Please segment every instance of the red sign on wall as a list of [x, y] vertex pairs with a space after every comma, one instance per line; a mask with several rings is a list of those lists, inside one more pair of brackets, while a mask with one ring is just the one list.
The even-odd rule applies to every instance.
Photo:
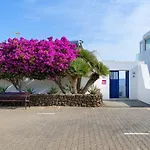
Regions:
[[102, 84], [106, 84], [106, 80], [102, 80]]

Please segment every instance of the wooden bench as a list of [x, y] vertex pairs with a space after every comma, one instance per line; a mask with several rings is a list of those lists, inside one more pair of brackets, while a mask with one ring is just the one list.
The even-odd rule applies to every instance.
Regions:
[[30, 108], [30, 104], [29, 97], [30, 99], [30, 94], [26, 92], [6, 92], [4, 93], [0, 93], [0, 102], [14, 103], [14, 105], [17, 101], [18, 102], [22, 103], [23, 102], [26, 110], [27, 104]]

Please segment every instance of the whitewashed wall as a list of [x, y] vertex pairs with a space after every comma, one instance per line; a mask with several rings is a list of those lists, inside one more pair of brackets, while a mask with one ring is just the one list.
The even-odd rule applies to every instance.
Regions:
[[[129, 70], [129, 98], [132, 99], [136, 99], [138, 98], [137, 93], [137, 82], [138, 78], [137, 77], [133, 78], [132, 72], [135, 70], [136, 71], [138, 71], [138, 68], [135, 67], [139, 66], [137, 65], [144, 64], [144, 62], [134, 61], [103, 61], [104, 64], [111, 70], [117, 70], [124, 71]], [[101, 84], [101, 81], [96, 81], [97, 85], [98, 83], [100, 88], [101, 86], [102, 92], [104, 94], [104, 98], [107, 99], [111, 98], [109, 96], [109, 75], [106, 79], [107, 81], [107, 85], [105, 86]]]
[[[109, 99], [109, 76], [105, 77], [100, 77], [94, 84], [96, 87], [100, 89], [103, 94], [103, 98], [105, 99]], [[106, 80], [106, 84], [102, 84], [102, 80]]]
[[148, 66], [149, 71], [150, 73], [150, 50], [147, 50], [143, 52], [138, 54], [138, 59], [145, 62]]
[[[27, 81], [24, 85], [24, 90], [27, 86], [27, 88], [34, 88], [35, 93], [47, 93], [48, 91], [51, 87], [56, 87], [58, 92], [58, 93], [62, 93], [61, 91], [55, 82], [50, 80], [31, 80]], [[13, 85], [9, 82], [5, 80], [0, 80], [0, 85], [1, 87], [5, 87], [9, 86], [8, 87], [7, 91], [9, 92], [9, 91], [13, 92], [17, 91]], [[84, 87], [88, 80], [88, 78], [83, 78], [81, 83], [81, 87]], [[68, 78], [64, 78], [62, 81], [63, 86], [64, 86], [69, 83], [69, 82]]]
[[[137, 66], [130, 70], [130, 98], [133, 99], [138, 99], [149, 104], [150, 104], [150, 79], [149, 72], [147, 64], [144, 64], [142, 63], [138, 65]], [[135, 77], [133, 77], [133, 72], [135, 72]]]
[[[136, 62], [138, 61], [133, 62], [115, 61], [104, 61], [104, 64], [108, 66], [110, 70], [129, 70], [129, 98], [132, 99], [138, 99], [145, 102], [150, 104], [150, 78], [148, 69], [147, 65], [142, 62]], [[52, 81], [48, 80], [38, 81], [40, 80], [33, 80], [28, 82], [26, 86], [26, 87], [30, 87], [35, 89], [36, 93], [46, 93], [50, 87], [55, 86], [56, 86], [60, 94], [61, 92], [57, 85]], [[100, 89], [103, 94], [104, 98], [105, 99], [109, 99], [109, 76], [105, 77], [101, 77], [93, 84], [96, 86]], [[8, 91], [16, 91], [12, 84], [4, 80], [0, 80], [0, 86], [9, 86]], [[82, 87], [85, 85], [88, 79], [89, 78], [84, 78], [82, 81]], [[68, 79], [64, 79], [62, 83], [66, 84], [68, 83]], [[102, 84], [102, 80], [106, 80], [106, 84]], [[133, 72], [135, 72], [135, 77], [133, 77]]]
[[138, 92], [137, 96], [138, 94], [138, 99], [149, 104], [150, 104], [150, 79], [149, 72], [148, 68], [146, 64], [142, 64], [138, 66]]
[[118, 70], [122, 71], [129, 70], [133, 68], [139, 64], [143, 63], [144, 62], [136, 61], [103, 61], [104, 64], [111, 70]]
[[[150, 77], [148, 68], [147, 64], [145, 64], [142, 62], [133, 62], [135, 63], [127, 62], [128, 63], [123, 62], [119, 62], [117, 63], [116, 61], [110, 64], [108, 63], [110, 62], [105, 63], [110, 69], [111, 70], [129, 70], [129, 98], [132, 99], [138, 99], [149, 104], [150, 104]], [[108, 80], [106, 81], [106, 85], [102, 85], [102, 80], [103, 80], [102, 76], [100, 79], [96, 81], [95, 85], [98, 85], [98, 88], [99, 86], [104, 96], [104, 99], [109, 99], [109, 77], [104, 78], [104, 79]], [[134, 72], [135, 74], [133, 78], [133, 76]]]
[[[130, 85], [129, 91], [129, 95], [130, 99], [138, 99], [138, 78], [139, 80], [138, 75], [138, 65], [136, 66], [129, 71], [129, 78], [130, 76], [129, 81], [129, 87]], [[133, 73], [135, 73], [134, 77], [133, 74]]]
[[[57, 85], [55, 84], [56, 83], [50, 80], [29, 80], [24, 86], [24, 88], [34, 88], [34, 91], [37, 93], [47, 93], [47, 91], [48, 91], [50, 87], [56, 87], [58, 91], [58, 93], [61, 93], [61, 91]], [[5, 87], [9, 86], [7, 90], [8, 91], [16, 91], [15, 87], [9, 82], [5, 80], [0, 80], [0, 86]], [[62, 83], [64, 84], [62, 85], [64, 85], [68, 83], [68, 81], [65, 77]]]

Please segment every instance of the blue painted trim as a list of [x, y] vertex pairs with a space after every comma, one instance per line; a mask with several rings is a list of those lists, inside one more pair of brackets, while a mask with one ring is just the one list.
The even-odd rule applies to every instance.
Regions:
[[126, 97], [129, 98], [129, 71], [126, 71]]
[[114, 74], [110, 75], [110, 98], [119, 98], [119, 70], [113, 70], [109, 72], [113, 73]]

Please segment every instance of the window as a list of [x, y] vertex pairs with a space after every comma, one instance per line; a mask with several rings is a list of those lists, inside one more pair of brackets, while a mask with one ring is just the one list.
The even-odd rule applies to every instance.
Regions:
[[146, 50], [150, 49], [150, 38], [149, 38], [145, 40], [145, 50]]
[[143, 46], [143, 42], [140, 42], [140, 53], [142, 53], [144, 51]]
[[110, 79], [118, 79], [118, 74], [119, 76], [118, 72], [111, 72]]

